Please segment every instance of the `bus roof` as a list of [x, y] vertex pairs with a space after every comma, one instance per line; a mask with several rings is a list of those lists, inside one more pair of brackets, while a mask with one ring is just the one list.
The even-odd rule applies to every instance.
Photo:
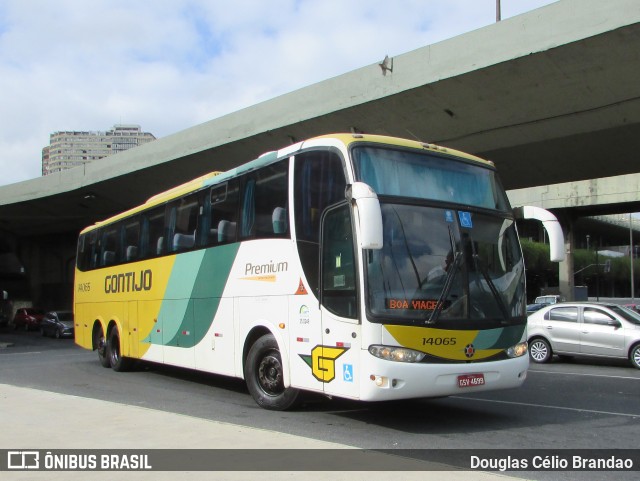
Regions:
[[388, 136], [353, 133], [341, 133], [324, 135], [305, 140], [277, 151], [268, 152], [253, 160], [225, 172], [216, 171], [206, 174], [153, 196], [148, 199], [145, 203], [89, 226], [82, 230], [83, 233], [132, 215], [152, 207], [180, 197], [190, 192], [222, 182], [247, 172], [263, 167], [280, 159], [291, 155], [304, 148], [306, 144], [312, 142], [317, 145], [323, 140], [336, 140], [347, 147], [357, 143], [378, 144], [432, 151], [436, 153], [454, 156], [493, 167], [493, 162], [464, 152], [430, 143]]

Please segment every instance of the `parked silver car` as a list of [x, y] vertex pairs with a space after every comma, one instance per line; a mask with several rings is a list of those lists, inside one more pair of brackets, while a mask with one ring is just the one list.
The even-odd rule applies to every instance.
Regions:
[[552, 304], [528, 316], [528, 334], [530, 358], [533, 362], [540, 363], [548, 362], [554, 354], [572, 356], [591, 356], [611, 358], [627, 358], [633, 366], [640, 369], [640, 314], [625, 307], [613, 304], [578, 302]]
[[70, 311], [49, 311], [43, 318], [40, 325], [40, 329], [43, 336], [51, 336], [58, 339], [62, 337], [74, 337], [74, 326], [73, 313]]

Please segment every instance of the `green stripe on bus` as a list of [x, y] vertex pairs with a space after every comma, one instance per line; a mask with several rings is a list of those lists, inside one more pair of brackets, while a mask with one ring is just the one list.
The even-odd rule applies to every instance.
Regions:
[[[232, 267], [238, 252], [240, 244], [236, 243], [217, 247], [192, 253], [201, 256], [192, 256], [185, 254], [178, 257], [170, 278], [165, 299], [184, 299], [182, 315], [175, 318], [169, 331], [166, 323], [162, 326], [170, 340], [163, 342], [167, 345], [188, 348], [193, 347], [203, 339], [209, 329], [218, 309]], [[164, 319], [165, 304], [164, 300], [160, 315]]]

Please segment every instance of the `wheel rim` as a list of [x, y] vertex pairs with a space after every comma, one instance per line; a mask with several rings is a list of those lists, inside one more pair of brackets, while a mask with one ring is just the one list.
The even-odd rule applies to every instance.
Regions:
[[640, 367], [640, 348], [637, 348], [633, 351], [632, 360], [635, 366]]
[[102, 332], [100, 332], [100, 333], [96, 335], [96, 346], [98, 353], [100, 357], [105, 357], [106, 355], [106, 343], [105, 338]]
[[284, 391], [283, 375], [282, 374], [283, 371], [281, 362], [276, 353], [271, 352], [265, 355], [260, 362], [257, 373], [258, 383], [262, 390], [269, 396], [276, 396], [280, 394]]
[[530, 353], [532, 358], [536, 361], [543, 361], [548, 355], [548, 350], [546, 345], [542, 342], [537, 341], [532, 343], [530, 347]]

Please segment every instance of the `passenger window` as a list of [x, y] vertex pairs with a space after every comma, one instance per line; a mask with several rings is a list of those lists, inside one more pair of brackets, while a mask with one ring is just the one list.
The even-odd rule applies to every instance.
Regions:
[[296, 156], [296, 161], [294, 185], [294, 194], [296, 233], [298, 240], [305, 240], [318, 243], [319, 239], [320, 225], [320, 218], [325, 208], [345, 199], [345, 193], [346, 181], [341, 159], [337, 154], [329, 151], [319, 151], [315, 152], [309, 152]]
[[100, 266], [109, 266], [115, 264], [118, 260], [118, 233], [119, 229], [117, 224], [106, 229], [103, 233], [102, 248], [100, 262]]
[[84, 271], [92, 269], [97, 267], [97, 257], [96, 253], [97, 243], [97, 231], [95, 230], [86, 234], [80, 235], [78, 245], [77, 263], [79, 270]]
[[124, 248], [125, 262], [130, 262], [136, 260], [139, 256], [140, 234], [140, 224], [138, 218], [125, 221], [124, 228]]
[[320, 219], [323, 212], [328, 206], [335, 204], [345, 199], [346, 180], [341, 158], [336, 153], [329, 151], [312, 151], [295, 156], [294, 183], [294, 212], [298, 252], [307, 281], [314, 294], [318, 295], [318, 280]]
[[144, 252], [143, 254], [145, 258], [154, 257], [165, 253], [165, 247], [166, 243], [165, 238], [165, 207], [161, 206], [150, 211], [145, 214], [146, 233], [145, 236]]
[[585, 308], [583, 312], [583, 320], [585, 324], [610, 325], [612, 321], [616, 319], [605, 312], [598, 309], [592, 308]]
[[242, 201], [241, 224], [241, 238], [260, 238], [287, 237], [289, 232], [288, 221], [288, 159], [260, 169], [245, 178]]
[[559, 308], [554, 308], [547, 312], [545, 316], [545, 320], [550, 320], [568, 322], [577, 322], [578, 318], [577, 311], [577, 307], [557, 307]]
[[198, 200], [196, 194], [191, 196], [181, 199], [173, 203], [172, 209], [175, 209], [175, 225], [172, 239], [171, 248], [172, 252], [177, 252], [191, 249], [195, 247], [196, 236], [199, 208]]
[[211, 189], [210, 198], [211, 207], [210, 210], [210, 221], [209, 223], [210, 229], [207, 245], [225, 244], [235, 242], [237, 237], [237, 216], [239, 189], [237, 181], [231, 181], [224, 184], [215, 186]]

